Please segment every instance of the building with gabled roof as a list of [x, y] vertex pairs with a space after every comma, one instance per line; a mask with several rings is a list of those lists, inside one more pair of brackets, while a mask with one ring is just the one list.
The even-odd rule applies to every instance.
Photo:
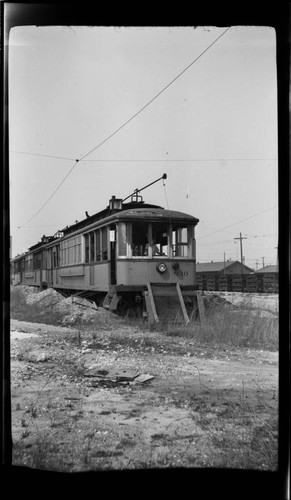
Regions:
[[276, 265], [267, 265], [269, 266], [264, 266], [264, 267], [256, 271], [256, 273], [261, 274], [274, 273], [278, 273], [278, 266]]
[[203, 263], [196, 263], [196, 273], [200, 273], [213, 275], [230, 274], [249, 274], [254, 273], [254, 270], [245, 265], [238, 261], [229, 261], [215, 262], [211, 262]]

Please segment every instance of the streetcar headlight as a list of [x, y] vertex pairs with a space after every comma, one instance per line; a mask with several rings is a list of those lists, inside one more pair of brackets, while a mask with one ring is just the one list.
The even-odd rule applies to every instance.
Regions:
[[167, 267], [165, 263], [163, 262], [159, 263], [156, 266], [157, 271], [160, 273], [164, 273], [167, 269]]

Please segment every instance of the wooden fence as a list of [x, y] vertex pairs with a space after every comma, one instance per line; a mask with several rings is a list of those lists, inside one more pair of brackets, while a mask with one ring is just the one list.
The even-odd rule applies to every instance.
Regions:
[[278, 274], [274, 273], [264, 274], [266, 275], [244, 274], [246, 275], [238, 274], [212, 275], [198, 272], [196, 275], [196, 281], [197, 285], [200, 290], [213, 291], [247, 292], [248, 293], [278, 293], [279, 286], [278, 281]]

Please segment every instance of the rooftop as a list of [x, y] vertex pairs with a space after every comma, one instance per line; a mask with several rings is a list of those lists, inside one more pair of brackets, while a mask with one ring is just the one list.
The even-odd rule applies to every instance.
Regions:
[[[225, 261], [227, 262], [221, 261], [223, 262], [215, 262], [199, 263], [199, 261], [196, 265], [196, 272], [219, 272], [224, 270], [235, 264], [239, 264], [241, 267], [241, 263], [238, 261]], [[250, 272], [254, 271], [248, 267], [244, 265], [242, 267]]]
[[267, 265], [269, 266], [265, 266], [257, 271], [255, 272], [258, 273], [277, 273], [278, 271], [278, 266], [274, 265]]

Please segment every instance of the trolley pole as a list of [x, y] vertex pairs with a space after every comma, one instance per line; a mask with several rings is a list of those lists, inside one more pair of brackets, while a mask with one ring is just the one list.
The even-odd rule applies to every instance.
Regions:
[[240, 249], [241, 257], [242, 275], [243, 273], [243, 252], [242, 241], [243, 239], [247, 239], [247, 237], [242, 237], [242, 235], [240, 232], [240, 236], [236, 238], [233, 239], [238, 240], [240, 240]]

